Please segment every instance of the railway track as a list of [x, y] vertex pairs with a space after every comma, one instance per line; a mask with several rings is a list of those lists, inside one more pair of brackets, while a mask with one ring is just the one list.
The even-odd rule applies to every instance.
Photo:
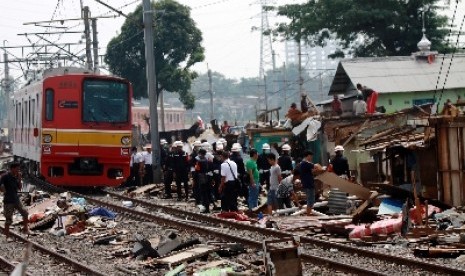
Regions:
[[[380, 262], [386, 262], [395, 264], [402, 266], [416, 267], [427, 272], [434, 272], [443, 274], [458, 275], [465, 275], [465, 270], [424, 261], [395, 255], [378, 252], [371, 250], [334, 242], [319, 239], [307, 236], [298, 236], [300, 243], [307, 245], [308, 248], [323, 248], [327, 250], [335, 250], [349, 254], [353, 256], [358, 256], [363, 258], [374, 259]], [[215, 225], [222, 225], [241, 230], [256, 232], [264, 235], [268, 237], [283, 238], [297, 236], [290, 232], [258, 227], [250, 224], [246, 224], [232, 220], [228, 220], [212, 216], [184, 210], [162, 204], [154, 203], [146, 200], [130, 197], [110, 191], [104, 191], [111, 196], [126, 201], [130, 201], [144, 207], [154, 210], [162, 211], [163, 213], [170, 214], [187, 219], [208, 223]]]
[[[27, 237], [18, 234], [13, 231], [10, 231], [10, 235], [16, 244], [11, 245], [7, 242], [1, 245], [2, 250], [8, 251], [4, 247], [14, 247], [16, 253], [21, 253], [20, 247], [17, 244], [32, 244], [33, 254], [29, 259], [29, 271], [35, 271], [31, 274], [25, 274], [28, 275], [50, 275], [50, 271], [45, 271], [41, 272], [41, 265], [43, 265], [44, 261], [50, 262], [49, 265], [56, 267], [62, 267], [63, 271], [66, 275], [70, 275], [70, 273], [69, 266], [73, 267], [75, 272], [71, 274], [72, 275], [87, 275], [104, 276], [105, 274], [100, 273], [98, 270], [94, 269], [88, 265], [79, 262], [52, 250], [38, 243], [31, 240]], [[1, 256], [0, 261], [7, 269], [14, 270], [14, 265], [9, 261]], [[0, 230], [4, 229], [1, 225]], [[53, 260], [49, 260], [51, 256]]]
[[[101, 197], [89, 196], [74, 192], [66, 191], [77, 197], [82, 197], [92, 204], [106, 207], [121, 214], [133, 217], [138, 219], [160, 223], [170, 227], [174, 227], [219, 238], [226, 241], [237, 242], [253, 248], [262, 249], [262, 239], [272, 238], [276, 239], [295, 236], [290, 232], [266, 229], [251, 225], [223, 219], [208, 215], [196, 213], [136, 198], [132, 198], [116, 193], [105, 191], [109, 197]], [[406, 267], [424, 272], [454, 275], [465, 275], [465, 270], [413, 259], [373, 251], [305, 236], [298, 236], [299, 241], [303, 244], [301, 257], [303, 262], [326, 266], [331, 269], [359, 275], [388, 275], [400, 271]], [[120, 200], [129, 200], [150, 211], [145, 212], [121, 206]], [[41, 180], [40, 186], [51, 186]], [[249, 234], [241, 233], [239, 237], [237, 230], [245, 231]], [[118, 203], [111, 202], [112, 198], [118, 198]], [[63, 192], [64, 190], [52, 187], [56, 191]]]

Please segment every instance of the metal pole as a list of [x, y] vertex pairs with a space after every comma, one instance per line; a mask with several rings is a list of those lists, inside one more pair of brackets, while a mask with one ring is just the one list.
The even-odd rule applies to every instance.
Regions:
[[213, 99], [212, 82], [212, 73], [210, 69], [208, 69], [209, 86], [210, 100], [210, 121], [211, 123], [214, 119], [214, 112]]
[[[288, 107], [287, 100], [287, 77], [286, 64], [284, 61], [283, 65], [284, 75], [283, 73], [284, 79], [284, 88], [283, 86], [284, 92], [284, 105], [286, 109]], [[286, 115], [285, 112], [286, 112], [284, 108], [283, 110], [284, 114], [282, 115]]]
[[144, 33], [145, 47], [146, 69], [147, 85], [149, 100], [151, 134], [153, 174], [154, 178], [152, 183], [161, 183], [160, 155], [159, 136], [158, 123], [157, 102], [156, 77], [154, 51], [153, 22], [153, 13], [150, 0], [143, 0], [143, 15]]
[[160, 113], [161, 117], [160, 119], [161, 125], [161, 129], [163, 132], [166, 131], [165, 128], [165, 118], [164, 101], [164, 91], [160, 91], [160, 99], [159, 97], [160, 105]]
[[98, 35], [97, 28], [97, 20], [96, 18], [92, 18], [91, 20], [92, 26], [92, 31], [93, 35], [92, 42], [93, 49], [94, 63], [94, 72], [97, 72], [99, 69], [99, 65], [98, 46], [98, 38], [97, 33]]
[[[12, 138], [13, 126], [13, 124], [11, 116], [10, 108], [12, 108], [10, 104], [10, 81], [9, 70], [8, 55], [5, 49], [4, 50], [4, 56], [3, 54], [4, 60], [4, 78], [5, 76], [4, 83], [4, 89], [6, 98], [5, 105], [7, 113], [8, 134], [8, 142], [11, 142]], [[5, 46], [5, 42], [4, 40], [4, 44]]]
[[266, 79], [266, 75], [263, 76], [264, 80], [264, 84], [265, 100], [265, 123], [269, 122], [268, 121], [268, 101], [267, 88]]
[[301, 44], [300, 39], [297, 41], [298, 45], [298, 63], [299, 81], [299, 91], [300, 95], [296, 98], [299, 98], [303, 93], [303, 82], [302, 71], [302, 67], [301, 62], [302, 64], [301, 55], [302, 57], [301, 48]]
[[83, 10], [84, 14], [84, 25], [85, 29], [86, 49], [86, 58], [87, 68], [90, 70], [92, 70], [93, 65], [92, 61], [91, 46], [90, 29], [89, 22], [89, 7], [87, 6], [85, 6]]

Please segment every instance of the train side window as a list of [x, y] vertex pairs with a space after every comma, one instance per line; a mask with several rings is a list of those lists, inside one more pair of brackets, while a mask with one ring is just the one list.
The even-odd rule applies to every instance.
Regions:
[[51, 89], [47, 89], [45, 92], [45, 119], [48, 121], [52, 121], [54, 118], [54, 91]]

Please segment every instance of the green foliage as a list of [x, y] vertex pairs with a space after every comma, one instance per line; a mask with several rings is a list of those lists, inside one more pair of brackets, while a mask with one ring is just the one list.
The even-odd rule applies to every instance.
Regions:
[[[443, 38], [448, 34], [447, 17], [437, 14], [439, 0], [328, 0], [322, 1], [310, 0], [303, 4], [285, 5], [277, 8], [278, 14], [289, 18], [291, 22], [280, 24], [274, 29], [274, 33], [284, 36], [285, 38], [305, 41], [311, 45], [325, 46], [325, 40], [329, 38], [336, 38], [342, 48], [354, 56], [382, 56], [409, 55], [413, 52], [418, 51], [417, 44], [422, 36], [422, 10], [425, 10], [425, 24], [427, 36], [432, 43], [432, 49], [442, 52], [450, 50]], [[338, 51], [335, 56], [341, 56], [343, 51]]]
[[[202, 37], [201, 31], [196, 27], [195, 23], [191, 17], [189, 8], [172, 0], [162, 0], [152, 4], [154, 12], [154, 40], [157, 93], [164, 91], [179, 93], [179, 98], [187, 109], [193, 108], [195, 103], [194, 97], [190, 92], [192, 81], [198, 75], [189, 69], [196, 63], [204, 60], [204, 49], [201, 45]], [[134, 98], [147, 97], [145, 49], [142, 22], [143, 17], [142, 6], [138, 6], [134, 12], [128, 15], [132, 19], [127, 19], [121, 29], [121, 33], [110, 41], [108, 45], [105, 60], [113, 73], [128, 79], [134, 84]]]

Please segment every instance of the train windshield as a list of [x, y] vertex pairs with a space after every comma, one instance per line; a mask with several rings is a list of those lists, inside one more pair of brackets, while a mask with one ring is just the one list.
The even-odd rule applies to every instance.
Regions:
[[125, 123], [129, 121], [129, 88], [127, 83], [114, 80], [108, 80], [86, 79], [83, 85], [83, 122], [96, 122], [103, 123], [107, 122], [112, 123]]

